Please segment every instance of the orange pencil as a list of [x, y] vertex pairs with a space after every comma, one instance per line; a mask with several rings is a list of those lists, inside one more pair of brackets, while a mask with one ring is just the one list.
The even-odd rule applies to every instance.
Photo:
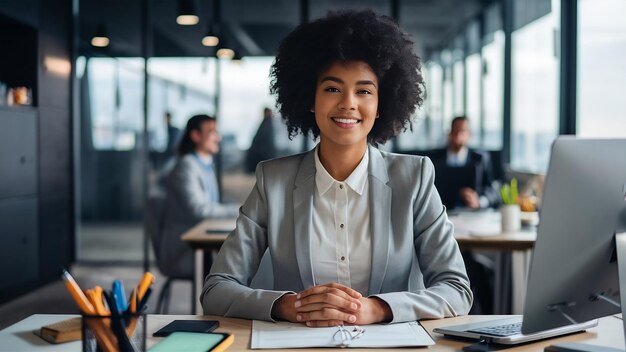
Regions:
[[78, 305], [81, 311], [85, 314], [92, 315], [96, 314], [95, 310], [93, 306], [89, 301], [74, 279], [68, 271], [64, 270], [62, 276], [65, 282], [65, 285], [74, 300]]
[[[66, 287], [74, 300], [78, 305], [83, 314], [90, 315], [92, 316], [97, 314], [95, 308], [89, 301], [74, 279], [68, 271], [64, 270], [62, 276]], [[112, 334], [102, 323], [87, 320], [96, 337], [100, 346], [107, 352], [113, 352], [117, 350], [117, 345], [115, 337]]]
[[[142, 299], [149, 287], [153, 284], [154, 280], [154, 275], [149, 272], [145, 272], [137, 287], [138, 293], [133, 292], [131, 296], [130, 303], [132, 304], [133, 301], [140, 300]], [[139, 298], [137, 300], [137, 294]]]
[[110, 311], [105, 307], [103, 299], [103, 290], [101, 286], [97, 286], [92, 289], [89, 289], [85, 291], [86, 296], [94, 307], [97, 314], [101, 316], [110, 316]]
[[141, 281], [140, 282], [138, 290], [139, 300], [140, 301], [144, 296], [149, 287], [153, 284], [154, 280], [154, 275], [149, 272], [145, 272], [143, 277]]

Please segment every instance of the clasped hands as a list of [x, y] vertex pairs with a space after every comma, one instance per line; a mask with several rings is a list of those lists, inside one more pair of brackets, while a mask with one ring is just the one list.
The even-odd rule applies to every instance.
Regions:
[[356, 324], [363, 325], [388, 321], [392, 319], [391, 309], [386, 302], [376, 297], [363, 297], [359, 292], [338, 283], [330, 283], [322, 285], [318, 285], [295, 294], [285, 294], [275, 302], [272, 311], [272, 316], [276, 319], [286, 320], [292, 322], [299, 322], [311, 327], [325, 327], [349, 324]]

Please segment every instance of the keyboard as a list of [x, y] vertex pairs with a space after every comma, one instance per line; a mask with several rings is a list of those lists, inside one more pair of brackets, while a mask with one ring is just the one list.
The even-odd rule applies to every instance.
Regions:
[[528, 334], [521, 333], [522, 321], [522, 316], [516, 315], [505, 318], [500, 318], [489, 321], [482, 321], [436, 328], [432, 331], [448, 336], [477, 339], [481, 339], [488, 337], [494, 343], [511, 345], [549, 338], [571, 333], [585, 330], [597, 326], [597, 320], [557, 328]]
[[485, 334], [494, 336], [498, 336], [502, 337], [516, 335], [521, 333], [522, 322], [515, 323], [502, 325], [485, 327], [469, 330], [467, 331], [479, 334]]

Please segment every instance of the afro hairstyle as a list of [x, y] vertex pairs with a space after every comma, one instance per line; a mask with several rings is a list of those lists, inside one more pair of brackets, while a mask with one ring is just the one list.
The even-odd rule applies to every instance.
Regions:
[[379, 101], [378, 108], [379, 116], [368, 136], [368, 141], [373, 144], [384, 143], [402, 131], [412, 127], [412, 117], [417, 107], [422, 105], [425, 90], [419, 57], [415, 54], [413, 41], [391, 18], [379, 15], [370, 10], [330, 12], [326, 17], [299, 26], [286, 37], [281, 43], [270, 72], [271, 83], [270, 92], [278, 98], [276, 105], [287, 125], [290, 139], [300, 133], [307, 135], [311, 133], [315, 138], [319, 136], [320, 131], [310, 110], [314, 105], [317, 82], [320, 75], [335, 62], [360, 61], [367, 63], [376, 75], [379, 82]]

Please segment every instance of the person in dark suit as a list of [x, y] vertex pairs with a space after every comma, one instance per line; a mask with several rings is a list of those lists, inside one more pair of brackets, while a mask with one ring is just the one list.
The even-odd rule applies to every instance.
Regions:
[[275, 134], [272, 110], [266, 107], [263, 112], [264, 118], [257, 131], [247, 152], [246, 159], [246, 166], [247, 172], [252, 173], [254, 172], [258, 163], [262, 161], [271, 159], [277, 157], [277, 152], [275, 142]]
[[172, 116], [170, 112], [166, 112], [165, 117], [166, 124], [167, 130], [167, 140], [166, 153], [173, 155], [176, 151], [176, 149], [181, 138], [181, 130], [177, 127], [172, 124]]
[[[436, 172], [435, 185], [440, 194], [443, 203], [448, 209], [461, 208], [479, 209], [498, 206], [499, 202], [499, 196], [493, 184], [492, 169], [489, 154], [468, 147], [468, 143], [471, 137], [471, 132], [468, 118], [464, 116], [458, 116], [452, 120], [447, 147], [434, 152], [431, 156]], [[476, 299], [470, 314], [491, 314], [493, 310], [493, 261], [487, 256], [469, 251], [461, 251], [471, 283], [471, 288]]]
[[431, 156], [437, 175], [435, 183], [444, 204], [448, 209], [463, 207], [474, 209], [493, 207], [499, 205], [499, 196], [493, 185], [492, 169], [489, 154], [478, 150], [471, 149], [467, 146], [471, 135], [468, 118], [464, 116], [460, 116], [453, 119], [448, 137], [448, 147], [435, 151]]

